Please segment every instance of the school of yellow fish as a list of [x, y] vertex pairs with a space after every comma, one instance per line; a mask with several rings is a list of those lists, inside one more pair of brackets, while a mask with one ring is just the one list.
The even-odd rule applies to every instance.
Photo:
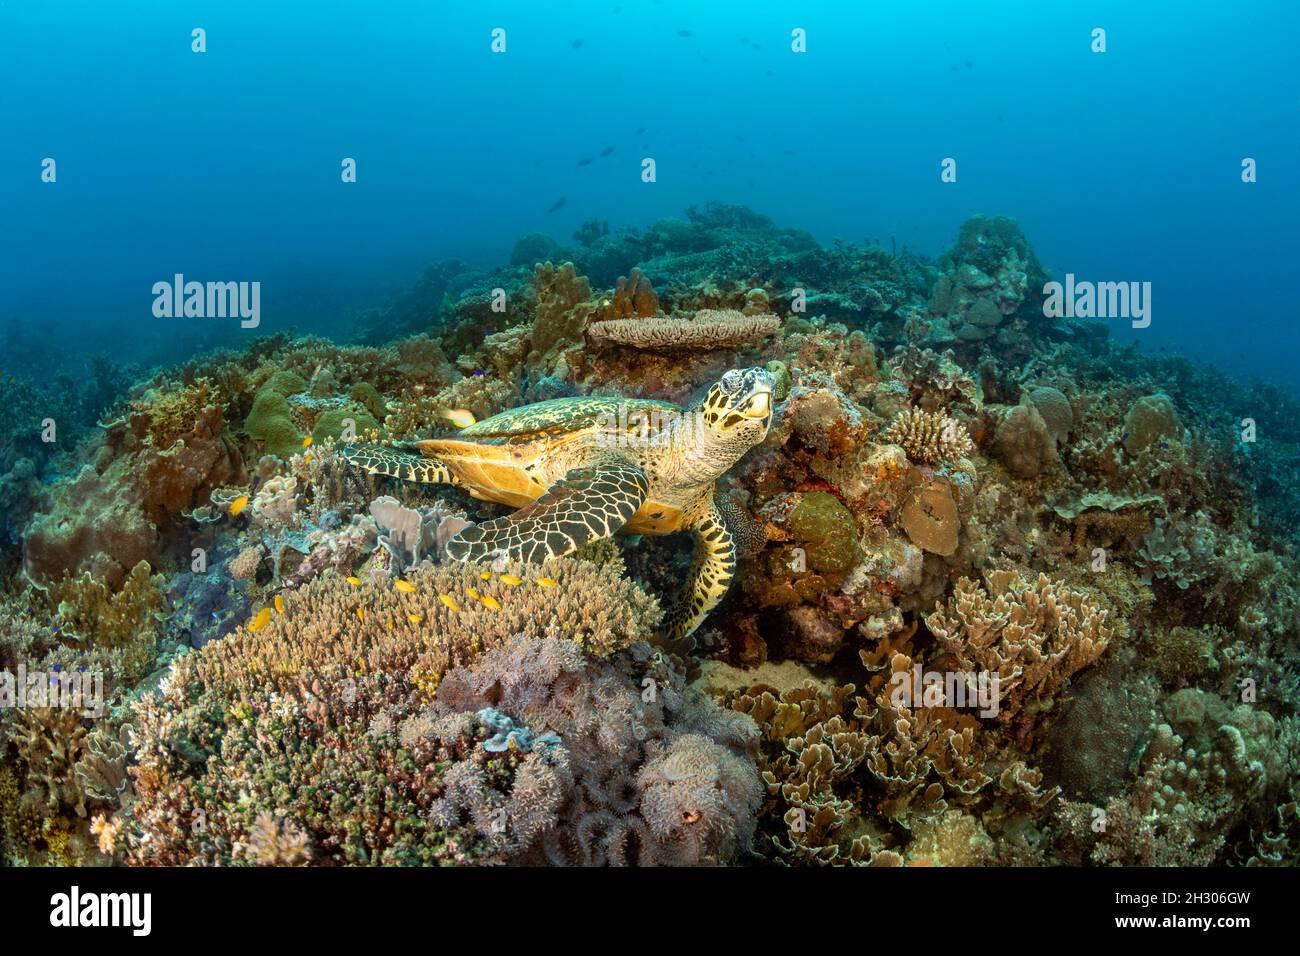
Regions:
[[[467, 585], [466, 592], [470, 598], [495, 611], [503, 610], [501, 603], [493, 595], [481, 594], [474, 588]], [[272, 607], [265, 607], [246, 623], [246, 629], [254, 634], [268, 624], [272, 615]], [[418, 592], [417, 586], [406, 579], [397, 578], [393, 580], [394, 589], [405, 594]], [[504, 573], [496, 576], [500, 582], [512, 588], [526, 583], [516, 575]], [[462, 608], [451, 595], [439, 593], [438, 601], [453, 612], [459, 612]], [[287, 611], [283, 594], [276, 594], [273, 600], [274, 610], [282, 615]], [[533, 582], [544, 589], [558, 586], [558, 581], [548, 577], [538, 577]], [[406, 616], [409, 623], [417, 625], [423, 622], [423, 615], [411, 613]], [[351, 587], [360, 587], [363, 583], [357, 576], [349, 576], [344, 579]], [[238, 500], [231, 503], [231, 514], [236, 515], [243, 509]], [[483, 581], [492, 580], [493, 572], [485, 570], [478, 575]], [[356, 614], [361, 621], [365, 621], [364, 608], [356, 607]], [[391, 619], [388, 623], [389, 630], [393, 625]], [[243, 500], [246, 506], [246, 495]]]

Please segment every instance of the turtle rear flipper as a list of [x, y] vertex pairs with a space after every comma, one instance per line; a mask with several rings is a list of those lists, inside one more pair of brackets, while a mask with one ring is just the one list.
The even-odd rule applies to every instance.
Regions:
[[448, 542], [446, 552], [451, 558], [461, 561], [479, 561], [498, 555], [527, 562], [537, 562], [566, 555], [593, 541], [612, 536], [632, 517], [645, 501], [649, 487], [648, 479], [640, 468], [620, 458], [607, 458], [591, 465], [571, 470], [535, 501], [509, 515], [466, 529]]
[[371, 474], [388, 476], [407, 481], [431, 484], [456, 484], [456, 480], [445, 464], [439, 460], [401, 446], [389, 446], [374, 444], [346, 445], [341, 452], [343, 459]]

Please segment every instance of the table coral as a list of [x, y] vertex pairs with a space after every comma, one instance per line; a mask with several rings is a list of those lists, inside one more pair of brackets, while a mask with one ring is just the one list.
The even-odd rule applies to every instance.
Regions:
[[597, 342], [621, 345], [648, 351], [667, 351], [693, 349], [712, 350], [738, 347], [754, 343], [774, 333], [780, 327], [780, 320], [774, 315], [750, 315], [728, 310], [702, 310], [690, 319], [662, 317], [634, 318], [592, 322], [587, 329], [588, 335]]

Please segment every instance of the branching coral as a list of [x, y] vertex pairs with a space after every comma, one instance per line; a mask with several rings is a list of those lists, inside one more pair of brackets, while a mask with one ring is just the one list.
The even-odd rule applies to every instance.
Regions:
[[75, 771], [85, 749], [86, 730], [77, 711], [68, 707], [26, 708], [19, 715], [14, 741], [20, 767], [25, 767], [25, 776], [32, 799], [37, 800], [48, 812], [67, 807], [84, 817], [86, 813], [86, 797]]
[[[321, 578], [289, 595], [282, 615], [267, 611], [251, 631], [243, 631], [178, 660], [159, 697], [148, 698], [136, 707], [140, 760], [136, 775], [138, 797], [127, 829], [128, 859], [140, 863], [231, 862], [258, 859], [259, 814], [278, 810], [308, 837], [319, 862], [435, 862], [480, 855], [492, 849], [491, 837], [414, 823], [425, 789], [440, 781], [439, 752], [464, 760], [473, 743], [461, 731], [410, 743], [411, 753], [396, 753], [387, 734], [427, 704], [448, 669], [524, 633], [605, 654], [651, 634], [661, 616], [655, 601], [608, 569], [569, 558], [526, 570], [526, 582], [512, 585], [482, 569], [460, 565], [415, 571], [407, 577], [414, 591], [399, 590], [389, 582], [354, 587], [335, 577]], [[509, 790], [512, 774], [502, 771], [493, 785]], [[369, 822], [360, 830], [351, 816], [355, 811]]]
[[969, 456], [974, 450], [974, 445], [964, 425], [940, 412], [928, 412], [916, 407], [900, 413], [881, 435], [881, 441], [902, 446], [912, 461], [927, 464], [952, 463]]

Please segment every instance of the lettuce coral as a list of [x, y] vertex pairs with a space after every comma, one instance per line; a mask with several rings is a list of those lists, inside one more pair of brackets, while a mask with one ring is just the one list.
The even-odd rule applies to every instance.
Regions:
[[1107, 623], [1108, 611], [1086, 593], [1068, 588], [1040, 573], [1036, 581], [1027, 581], [1016, 571], [996, 571], [987, 575], [988, 591], [969, 578], [959, 579], [949, 602], [926, 617], [927, 626], [964, 672], [996, 675], [1000, 682], [1001, 707], [998, 718], [1010, 721], [1026, 707], [1047, 708], [1056, 692], [1072, 675], [1096, 661], [1107, 648], [1113, 631]]

